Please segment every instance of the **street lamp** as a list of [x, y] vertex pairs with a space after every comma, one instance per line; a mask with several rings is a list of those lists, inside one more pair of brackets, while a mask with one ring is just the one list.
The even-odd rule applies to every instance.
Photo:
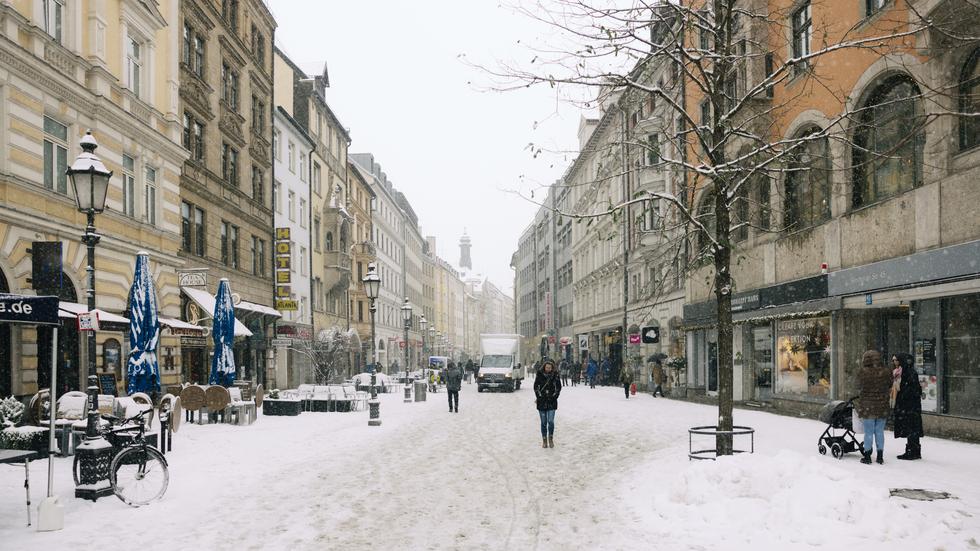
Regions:
[[409, 350], [408, 335], [412, 317], [412, 307], [407, 297], [405, 297], [403, 305], [401, 308], [404, 324], [404, 341], [405, 351], [404, 355], [405, 367], [405, 373], [404, 402], [409, 404], [412, 400], [408, 374], [409, 364]]
[[[101, 239], [94, 229], [95, 214], [104, 212], [107, 190], [112, 173], [94, 153], [98, 145], [90, 130], [81, 139], [79, 144], [83, 151], [65, 172], [72, 185], [78, 211], [86, 214], [87, 222], [82, 241], [87, 247], [87, 274], [89, 286], [87, 290], [87, 307], [91, 316], [96, 307], [95, 282], [95, 246]], [[90, 330], [87, 338], [88, 388], [89, 398], [85, 441], [75, 449], [80, 466], [79, 478], [75, 493], [76, 498], [96, 500], [100, 497], [111, 495], [113, 491], [109, 483], [109, 464], [114, 450], [99, 432], [98, 381], [96, 370], [96, 332]], [[56, 396], [52, 388], [52, 416]]]
[[362, 280], [364, 284], [367, 295], [370, 301], [371, 333], [371, 340], [372, 360], [373, 366], [371, 374], [371, 398], [369, 401], [369, 426], [380, 426], [381, 422], [379, 408], [379, 401], [377, 397], [376, 382], [377, 363], [376, 352], [377, 341], [375, 331], [375, 320], [377, 308], [376, 301], [379, 295], [381, 279], [377, 272], [376, 263], [369, 263], [367, 273]]
[[426, 349], [426, 334], [427, 330], [428, 322], [423, 313], [423, 315], [420, 318], [419, 323], [420, 327], [420, 331], [422, 342], [422, 364], [423, 378], [425, 378], [426, 369], [428, 364], [428, 361]]

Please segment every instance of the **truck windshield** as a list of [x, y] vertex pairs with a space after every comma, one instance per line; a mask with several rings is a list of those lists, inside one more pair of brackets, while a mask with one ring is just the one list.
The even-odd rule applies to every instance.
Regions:
[[484, 355], [481, 362], [481, 367], [500, 368], [508, 368], [512, 366], [512, 356], [508, 355]]

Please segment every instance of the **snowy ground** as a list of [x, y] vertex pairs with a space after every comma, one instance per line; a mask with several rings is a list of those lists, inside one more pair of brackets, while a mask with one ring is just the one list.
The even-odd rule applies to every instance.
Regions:
[[[448, 414], [443, 392], [423, 403], [403, 404], [401, 394], [382, 397], [382, 427], [368, 428], [367, 413], [305, 413], [297, 417], [261, 417], [252, 427], [183, 425], [169, 457], [172, 481], [163, 501], [135, 510], [112, 496], [94, 503], [73, 499], [69, 459], [56, 459], [56, 490], [66, 504], [65, 530], [40, 534], [26, 527], [21, 468], [0, 466], [0, 549], [167, 549], [537, 549], [780, 550], [827, 549], [960, 551], [980, 548], [980, 446], [928, 438], [923, 440], [924, 461], [897, 462], [900, 444], [888, 438], [885, 466], [859, 464], [856, 453], [840, 461], [816, 453], [816, 439], [824, 428], [820, 423], [751, 411], [736, 411], [736, 423], [756, 428], [756, 452], [714, 462], [688, 462], [688, 426], [712, 424], [716, 412], [710, 407], [640, 395], [626, 401], [620, 388], [565, 388], [556, 420], [556, 449], [542, 449], [530, 389], [511, 394], [478, 394], [474, 385], [464, 385], [459, 414]], [[889, 488], [921, 488], [951, 492], [957, 498], [924, 503], [889, 496]], [[46, 462], [32, 466], [33, 502], [41, 501], [46, 479]]]

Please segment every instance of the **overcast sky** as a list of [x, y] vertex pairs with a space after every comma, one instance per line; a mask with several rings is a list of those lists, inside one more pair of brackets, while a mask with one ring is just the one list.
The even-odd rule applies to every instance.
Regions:
[[[512, 191], [530, 192], [559, 178], [572, 157], [565, 153], [575, 145], [579, 111], [558, 101], [554, 92], [545, 88], [500, 93], [484, 91], [491, 79], [459, 58], [461, 54], [472, 63], [493, 64], [497, 61], [525, 63], [533, 56], [523, 45], [546, 37], [550, 31], [491, 0], [424, 0], [412, 3], [392, 0], [320, 1], [270, 0], [277, 21], [276, 42], [305, 72], [318, 73], [326, 62], [331, 83], [326, 99], [352, 135], [351, 153], [372, 152], [394, 185], [407, 196], [419, 217], [423, 235], [436, 235], [438, 255], [456, 265], [459, 258], [458, 241], [465, 227], [472, 239], [474, 268], [512, 295], [513, 273], [508, 265], [518, 238], [538, 207], [516, 196]], [[532, 142], [561, 153], [539, 155], [536, 159], [527, 147]]]

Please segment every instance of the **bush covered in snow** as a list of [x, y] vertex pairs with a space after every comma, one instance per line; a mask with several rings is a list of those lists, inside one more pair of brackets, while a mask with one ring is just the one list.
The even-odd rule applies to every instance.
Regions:
[[5, 427], [12, 427], [17, 425], [22, 420], [25, 409], [24, 405], [14, 397], [8, 397], [0, 401], [0, 426]]

